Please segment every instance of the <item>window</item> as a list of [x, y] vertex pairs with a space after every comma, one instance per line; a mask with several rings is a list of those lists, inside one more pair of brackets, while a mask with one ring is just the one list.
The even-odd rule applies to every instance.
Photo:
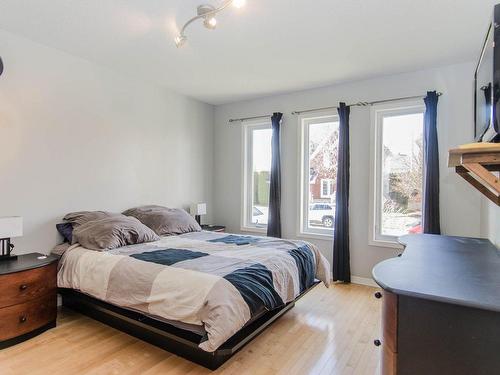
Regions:
[[329, 198], [333, 195], [334, 191], [334, 180], [332, 179], [321, 179], [321, 198]]
[[267, 228], [270, 184], [271, 156], [271, 140], [272, 132], [270, 123], [254, 123], [248, 122], [243, 124], [243, 148], [244, 152], [243, 183], [244, 184], [243, 193], [242, 229], [265, 232]]
[[335, 199], [339, 129], [338, 116], [330, 114], [328, 115], [301, 118], [301, 151], [302, 165], [300, 197], [301, 202], [300, 223], [299, 234], [316, 235], [333, 235], [333, 231], [335, 211]]
[[419, 103], [412, 103], [397, 107], [380, 106], [372, 108], [372, 144], [371, 209], [370, 242], [375, 245], [394, 245], [398, 236], [411, 233], [421, 233], [423, 178], [423, 123], [424, 107]]

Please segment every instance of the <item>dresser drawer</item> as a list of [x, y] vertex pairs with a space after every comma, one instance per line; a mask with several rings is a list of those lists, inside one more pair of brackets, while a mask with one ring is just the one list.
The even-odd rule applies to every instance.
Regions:
[[55, 263], [49, 265], [24, 271], [14, 273], [0, 276], [0, 285], [1, 289], [0, 296], [0, 308], [22, 303], [29, 301], [50, 293], [55, 293], [57, 282], [57, 264]]
[[399, 352], [398, 351], [397, 339], [398, 331], [397, 333], [398, 321], [398, 296], [395, 294], [385, 291], [384, 290], [382, 300], [382, 343], [385, 349], [389, 350], [395, 353]]
[[396, 375], [397, 373], [397, 353], [392, 352], [387, 346], [384, 346], [382, 350], [382, 359], [380, 365], [380, 370], [381, 368], [380, 374], [383, 375]]
[[0, 309], [0, 341], [4, 341], [32, 331], [45, 325], [55, 320], [57, 313], [57, 295], [54, 291], [53, 293], [40, 297], [24, 303], [7, 307]]

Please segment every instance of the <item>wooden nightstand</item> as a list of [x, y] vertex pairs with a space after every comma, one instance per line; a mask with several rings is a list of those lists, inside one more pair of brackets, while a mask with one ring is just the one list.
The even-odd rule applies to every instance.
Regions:
[[226, 228], [225, 226], [213, 225], [202, 225], [201, 228], [206, 231], [221, 232], [221, 233], [225, 232]]
[[47, 256], [37, 253], [20, 255], [14, 260], [0, 261], [0, 349], [19, 343], [35, 336], [56, 325], [57, 307], [57, 264], [58, 258], [54, 256]]

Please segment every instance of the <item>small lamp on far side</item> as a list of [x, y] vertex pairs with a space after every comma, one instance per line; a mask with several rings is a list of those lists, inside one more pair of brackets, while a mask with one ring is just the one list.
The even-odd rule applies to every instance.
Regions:
[[191, 215], [194, 215], [196, 220], [200, 226], [201, 224], [201, 215], [205, 215], [207, 212], [206, 207], [206, 203], [195, 203], [191, 205], [190, 211]]
[[23, 234], [23, 221], [22, 217], [18, 217], [0, 217], [0, 261], [7, 260], [13, 260], [17, 258], [17, 256], [11, 255], [14, 245], [10, 243], [10, 239], [14, 237], [21, 237]]

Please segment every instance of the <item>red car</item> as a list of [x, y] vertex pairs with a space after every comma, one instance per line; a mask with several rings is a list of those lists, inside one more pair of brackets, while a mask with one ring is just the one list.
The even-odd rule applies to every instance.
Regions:
[[409, 234], [418, 234], [423, 233], [423, 227], [422, 229], [421, 223], [419, 223], [409, 228], [408, 231]]

